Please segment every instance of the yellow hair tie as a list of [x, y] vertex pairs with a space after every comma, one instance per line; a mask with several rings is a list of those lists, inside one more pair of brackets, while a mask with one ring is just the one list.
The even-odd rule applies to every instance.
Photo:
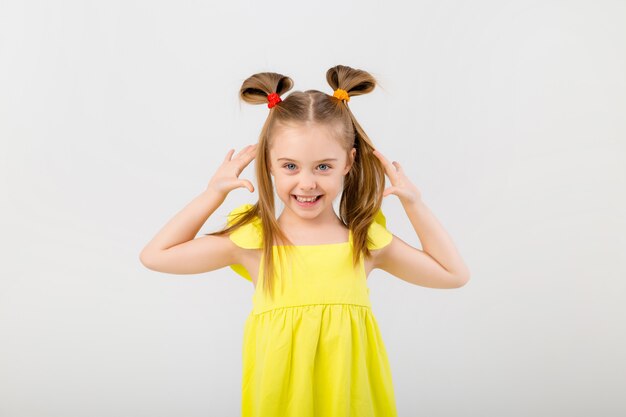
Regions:
[[342, 89], [336, 89], [334, 92], [333, 96], [340, 100], [350, 101], [350, 97], [346, 91]]

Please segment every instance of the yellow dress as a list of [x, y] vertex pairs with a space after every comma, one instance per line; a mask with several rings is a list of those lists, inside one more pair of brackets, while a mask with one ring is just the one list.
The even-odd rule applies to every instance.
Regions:
[[[282, 277], [279, 265], [275, 263], [274, 300], [265, 295], [261, 288], [263, 272], [262, 258], [255, 291], [252, 298], [253, 309], [245, 321], [242, 355], [242, 417], [397, 417], [391, 371], [384, 343], [371, 308], [363, 259], [355, 270], [352, 264], [352, 235], [350, 231], [349, 242], [314, 245], [296, 245], [289, 272]], [[248, 249], [262, 249], [262, 231], [259, 217], [230, 234], [230, 239], [239, 246]], [[390, 243], [393, 236], [386, 228], [385, 215], [380, 211], [368, 230], [369, 249], [379, 249]], [[229, 212], [228, 223], [232, 224], [234, 214], [249, 209], [252, 204], [244, 204]], [[229, 266], [241, 276], [251, 281], [248, 271], [240, 264]], [[278, 246], [273, 246], [274, 262], [278, 262]], [[284, 259], [291, 252], [282, 252]]]

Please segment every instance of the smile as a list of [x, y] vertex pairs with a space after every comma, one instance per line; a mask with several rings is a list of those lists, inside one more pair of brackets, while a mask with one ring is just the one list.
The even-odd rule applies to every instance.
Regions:
[[292, 195], [292, 196], [299, 206], [308, 207], [315, 205], [320, 199], [323, 195], [319, 195], [314, 197], [306, 197], [306, 198], [294, 195]]

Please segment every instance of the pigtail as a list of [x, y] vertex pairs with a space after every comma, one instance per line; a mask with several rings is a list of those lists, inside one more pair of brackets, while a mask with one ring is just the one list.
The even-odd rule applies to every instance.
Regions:
[[[327, 70], [326, 77], [328, 84], [332, 87], [333, 91], [339, 89], [347, 92], [350, 97], [369, 93], [374, 90], [377, 81], [368, 72], [342, 65], [337, 65]], [[344, 101], [346, 102], [350, 100], [349, 99]]]
[[[261, 219], [263, 242], [262, 248], [263, 254], [262, 276], [258, 279], [269, 298], [273, 297], [275, 266], [273, 260], [273, 241], [288, 242], [288, 238], [282, 233], [275, 217], [275, 206], [273, 185], [269, 168], [271, 164], [269, 153], [270, 132], [276, 118], [285, 117], [285, 114], [289, 114], [289, 108], [283, 108], [281, 96], [293, 88], [294, 83], [291, 78], [282, 74], [271, 72], [256, 73], [243, 81], [239, 91], [239, 99], [250, 104], [266, 104], [270, 109], [267, 119], [261, 131], [257, 153], [255, 157], [255, 170], [259, 199], [242, 217], [237, 226], [244, 225], [257, 217]], [[279, 259], [283, 259], [284, 246], [278, 246]], [[284, 275], [285, 261], [280, 263]], [[276, 115], [276, 111], [282, 114]]]
[[294, 84], [290, 77], [278, 73], [268, 72], [261, 72], [253, 75], [245, 80], [242, 85], [239, 93], [240, 99], [250, 104], [268, 104], [268, 96], [274, 93], [281, 96], [292, 88]]
[[[346, 176], [344, 183], [344, 189], [340, 204], [340, 217], [353, 232], [353, 261], [355, 266], [362, 252], [366, 256], [371, 256], [367, 247], [368, 239], [368, 227], [373, 221], [382, 204], [383, 194], [385, 183], [385, 172], [384, 167], [378, 158], [373, 154], [374, 146], [371, 141], [350, 110], [347, 104], [349, 97], [371, 93], [377, 85], [375, 78], [368, 72], [342, 65], [337, 65], [327, 70], [325, 78], [334, 91], [332, 98], [339, 104], [344, 103], [350, 122], [356, 153], [355, 160], [352, 168]], [[347, 92], [348, 100], [343, 100], [344, 92]]]

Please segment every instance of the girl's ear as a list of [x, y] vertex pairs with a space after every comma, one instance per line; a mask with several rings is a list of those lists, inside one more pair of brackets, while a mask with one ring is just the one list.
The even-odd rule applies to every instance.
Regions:
[[356, 148], [353, 147], [351, 150], [349, 157], [348, 163], [345, 171], [344, 174], [345, 175], [349, 172], [354, 162], [355, 157], [356, 153]]

